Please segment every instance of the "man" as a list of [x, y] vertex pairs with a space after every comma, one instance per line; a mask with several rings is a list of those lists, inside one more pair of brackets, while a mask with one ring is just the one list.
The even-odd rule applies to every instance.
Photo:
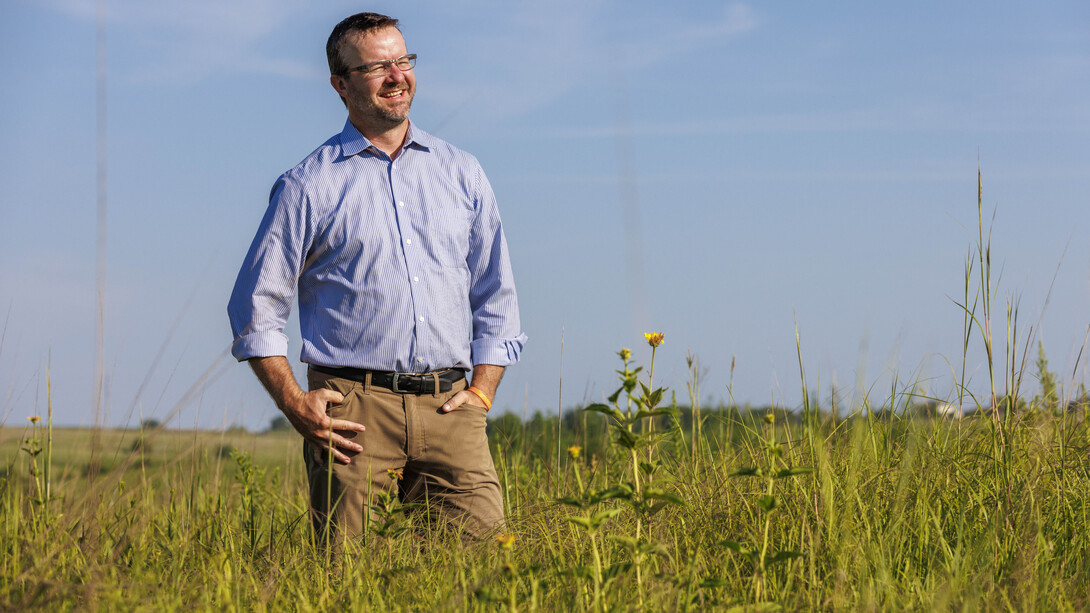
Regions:
[[[430, 515], [453, 523], [475, 538], [485, 534], [503, 522], [502, 498], [485, 434], [486, 416], [505, 367], [517, 361], [524, 344], [507, 248], [492, 190], [476, 158], [419, 129], [407, 118], [416, 89], [414, 54], [408, 53], [396, 18], [361, 12], [336, 25], [326, 44], [332, 85], [349, 111], [345, 128], [276, 181], [267, 210], [239, 274], [228, 308], [234, 336], [233, 355], [249, 364], [286, 417], [303, 437], [313, 519], [319, 531], [328, 523], [342, 538], [363, 533], [374, 495], [395, 486], [404, 502], [426, 502]], [[283, 331], [297, 289], [299, 302], [303, 361], [309, 364], [307, 393], [297, 384], [287, 359], [287, 339]], [[472, 367], [472, 385], [467, 387], [464, 373]]]

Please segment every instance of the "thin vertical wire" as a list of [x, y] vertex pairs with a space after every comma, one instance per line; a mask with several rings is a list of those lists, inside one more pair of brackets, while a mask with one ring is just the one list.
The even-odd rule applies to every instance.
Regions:
[[98, 0], [96, 8], [96, 65], [97, 69], [96, 90], [97, 177], [96, 256], [96, 349], [94, 394], [95, 420], [92, 441], [90, 477], [93, 481], [97, 471], [97, 456], [99, 449], [99, 431], [103, 422], [104, 387], [105, 377], [105, 303], [107, 251], [107, 71], [106, 44], [106, 0]]
[[[636, 332], [643, 332], [649, 329], [645, 284], [644, 253], [642, 234], [641, 209], [636, 174], [635, 149], [623, 68], [610, 73], [615, 94], [616, 134], [615, 142], [618, 166], [618, 180], [624, 244], [624, 267], [626, 274], [630, 316]], [[618, 61], [615, 65], [624, 66], [626, 62]]]
[[562, 414], [562, 391], [563, 371], [564, 341], [565, 329], [562, 325], [560, 353], [560, 374], [558, 386], [558, 415], [557, 438], [557, 451], [556, 460], [557, 464], [556, 473], [556, 486], [557, 498], [560, 494], [560, 487], [561, 453], [562, 445], [561, 441], [563, 417]]

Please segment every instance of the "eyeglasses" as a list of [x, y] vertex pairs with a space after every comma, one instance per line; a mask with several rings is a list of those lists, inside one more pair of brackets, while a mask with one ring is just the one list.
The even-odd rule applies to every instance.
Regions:
[[343, 75], [347, 75], [354, 72], [359, 72], [363, 73], [365, 77], [384, 77], [388, 75], [392, 72], [392, 67], [396, 66], [400, 71], [405, 72], [413, 69], [417, 58], [417, 54], [408, 54], [392, 60], [380, 60], [361, 65], [344, 71]]

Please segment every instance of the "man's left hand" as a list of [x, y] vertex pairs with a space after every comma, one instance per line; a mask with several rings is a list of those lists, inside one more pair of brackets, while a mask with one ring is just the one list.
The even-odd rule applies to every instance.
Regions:
[[467, 403], [471, 405], [481, 406], [482, 404], [479, 398], [467, 390], [464, 390], [459, 392], [440, 408], [442, 411], [448, 413], [458, 408]]
[[[504, 367], [500, 366], [484, 364], [479, 364], [474, 367], [471, 386], [481, 391], [491, 400], [495, 399], [495, 394], [504, 371]], [[482, 401], [472, 392], [467, 389], [457, 393], [440, 408], [443, 412], [448, 413], [460, 407], [464, 404], [469, 404], [475, 406], [482, 406]]]

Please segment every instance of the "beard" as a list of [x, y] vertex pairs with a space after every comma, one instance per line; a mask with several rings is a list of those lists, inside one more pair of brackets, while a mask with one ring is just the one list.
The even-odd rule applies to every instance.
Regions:
[[[375, 98], [368, 96], [361, 97], [354, 105], [359, 113], [378, 124], [388, 127], [395, 127], [407, 120], [415, 92], [407, 86], [387, 89], [380, 92]], [[381, 94], [399, 90], [404, 90], [406, 98], [393, 107], [387, 106], [382, 104]]]

